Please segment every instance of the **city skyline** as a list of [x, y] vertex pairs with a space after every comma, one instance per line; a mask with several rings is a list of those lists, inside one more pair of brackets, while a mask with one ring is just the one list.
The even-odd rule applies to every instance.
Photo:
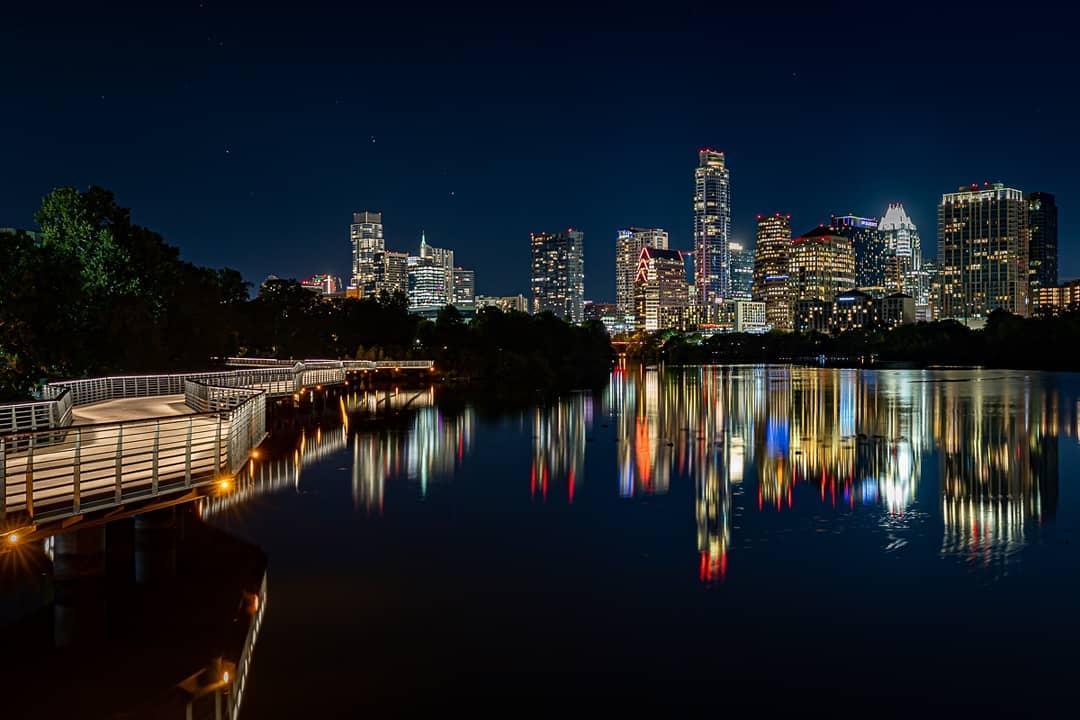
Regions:
[[[235, 267], [254, 283], [271, 273], [347, 275], [339, 228], [352, 211], [368, 208], [385, 214], [388, 247], [413, 247], [422, 230], [439, 247], [451, 247], [476, 270], [481, 294], [511, 295], [528, 287], [528, 233], [572, 226], [585, 232], [590, 297], [614, 300], [614, 230], [629, 225], [665, 228], [672, 248], [692, 248], [689, 175], [701, 146], [724, 151], [732, 173], [732, 241], [751, 242], [757, 214], [791, 213], [795, 233], [828, 221], [831, 214], [873, 215], [899, 201], [922, 232], [927, 258], [935, 257], [936, 207], [943, 191], [986, 179], [1056, 195], [1060, 209], [1060, 279], [1080, 275], [1080, 245], [1070, 209], [1080, 194], [1080, 147], [1070, 140], [1077, 99], [1067, 91], [1077, 60], [1064, 40], [1067, 23], [1042, 23], [1013, 39], [993, 12], [973, 19], [957, 7], [940, 10], [935, 20], [871, 7], [708, 11], [669, 18], [658, 28], [631, 14], [613, 25], [605, 12], [583, 10], [569, 22], [554, 16], [511, 27], [496, 16], [480, 19], [436, 9], [439, 30], [417, 30], [401, 10], [368, 9], [364, 21], [379, 28], [372, 55], [355, 53], [358, 9], [313, 10], [309, 18], [193, 4], [156, 24], [107, 8], [49, 19], [28, 8], [14, 8], [3, 32], [5, 59], [24, 70], [5, 79], [5, 95], [19, 111], [4, 118], [8, 172], [0, 183], [0, 226], [28, 226], [40, 198], [57, 185], [109, 187], [142, 225], [156, 228], [193, 263]], [[1009, 86], [1023, 86], [1034, 102], [1008, 104], [991, 124], [969, 98]], [[887, 24], [895, 35], [925, 40], [917, 57], [877, 52], [878, 29]], [[803, 40], [845, 26], [845, 53], [806, 55]], [[611, 52], [648, 29], [652, 51], [642, 56]], [[1007, 47], [1011, 53], [977, 73], [967, 71], [991, 47]], [[842, 90], [858, 93], [858, 117], [844, 103], [828, 103]], [[725, 53], [710, 51], [713, 27], [725, 27]], [[959, 38], [943, 30], [962, 17], [972, 31]], [[965, 76], [966, 93], [954, 93], [957, 72]], [[544, 107], [576, 108], [562, 115], [535, 111]], [[693, 92], [719, 81], [722, 93]], [[624, 111], [629, 96], [639, 98], [632, 113]]]

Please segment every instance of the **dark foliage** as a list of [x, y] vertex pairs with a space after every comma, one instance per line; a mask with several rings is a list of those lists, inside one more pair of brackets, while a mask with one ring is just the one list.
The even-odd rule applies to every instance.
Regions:
[[82, 377], [111, 373], [157, 372], [207, 368], [211, 358], [237, 354], [283, 358], [436, 359], [441, 369], [458, 378], [506, 387], [550, 389], [596, 385], [606, 378], [613, 354], [602, 325], [575, 327], [547, 314], [537, 317], [484, 309], [470, 325], [449, 305], [433, 323], [409, 314], [407, 299], [402, 293], [366, 299], [322, 298], [291, 279], [265, 282], [254, 299], [249, 299], [250, 287], [236, 271], [207, 269], [180, 260], [178, 251], [155, 233], [131, 222], [130, 211], [117, 205], [111, 192], [94, 187], [84, 192], [62, 187], [46, 196], [36, 217], [41, 233], [10, 232], [0, 235], [0, 400], [22, 398], [43, 379]]
[[601, 323], [596, 322], [576, 327], [548, 313], [533, 316], [516, 312], [505, 313], [495, 308], [483, 308], [472, 322], [466, 324], [454, 308], [447, 306], [439, 315], [436, 322], [421, 326], [419, 344], [441, 369], [461, 378], [480, 382], [506, 392], [523, 390], [596, 387], [605, 383], [614, 357], [609, 338]]
[[223, 355], [235, 349], [238, 315], [249, 289], [235, 270], [208, 270], [180, 260], [178, 251], [155, 233], [131, 222], [129, 210], [119, 207], [110, 192], [94, 187], [82, 193], [70, 188], [57, 189], [44, 198], [36, 217], [41, 233], [16, 232], [0, 234], [0, 398], [22, 397], [39, 379], [119, 372], [147, 372], [205, 365], [209, 355]]
[[704, 340], [691, 334], [665, 333], [647, 337], [632, 350], [646, 360], [676, 363], [731, 362], [800, 362], [824, 360], [840, 363], [902, 363], [915, 365], [974, 364], [997, 367], [1080, 370], [1080, 312], [1053, 317], [1024, 319], [1001, 311], [991, 314], [984, 330], [973, 330], [955, 321], [944, 321], [906, 325], [890, 331], [855, 331], [831, 337], [815, 333], [719, 334]]

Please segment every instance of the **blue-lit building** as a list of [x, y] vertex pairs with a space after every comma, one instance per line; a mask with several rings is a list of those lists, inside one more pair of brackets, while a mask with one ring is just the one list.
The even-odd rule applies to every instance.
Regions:
[[878, 219], [847, 215], [840, 216], [833, 215], [829, 224], [835, 234], [849, 238], [853, 243], [855, 255], [855, 276], [856, 286], [874, 295], [885, 295], [886, 280], [885, 271], [888, 251], [884, 234], [880, 231]]

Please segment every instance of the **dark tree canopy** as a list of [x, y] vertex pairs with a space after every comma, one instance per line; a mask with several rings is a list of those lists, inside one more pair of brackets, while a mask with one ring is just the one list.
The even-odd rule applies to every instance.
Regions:
[[94, 186], [83, 192], [61, 187], [47, 195], [35, 217], [40, 231], [0, 233], [0, 399], [24, 398], [42, 380], [107, 374], [205, 369], [212, 359], [234, 354], [283, 358], [435, 359], [442, 370], [458, 378], [524, 388], [578, 387], [605, 379], [611, 360], [611, 346], [601, 325], [574, 327], [548, 314], [536, 317], [484, 309], [471, 324], [452, 305], [442, 309], [433, 323], [409, 314], [407, 298], [402, 292], [361, 299], [321, 297], [292, 280], [268, 280], [251, 299], [249, 286], [236, 270], [203, 268], [180, 259], [179, 251], [156, 233], [132, 222], [130, 210], [119, 206], [109, 191]]

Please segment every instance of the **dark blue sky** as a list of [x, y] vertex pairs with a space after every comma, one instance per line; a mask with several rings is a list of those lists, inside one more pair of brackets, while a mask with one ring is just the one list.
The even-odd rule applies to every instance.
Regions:
[[629, 224], [665, 226], [677, 248], [690, 246], [692, 175], [699, 146], [726, 150], [732, 174], [735, 238], [751, 239], [756, 213], [790, 211], [797, 233], [840, 211], [879, 216], [889, 201], [902, 201], [919, 226], [928, 256], [936, 250], [935, 208], [941, 192], [985, 179], [1056, 193], [1061, 211], [1062, 278], [1080, 275], [1073, 208], [1080, 197], [1080, 101], [1074, 11], [983, 2], [968, 8], [868, 3], [864, 6], [753, 4], [753, 9], [692, 11], [658, 4], [639, 16], [618, 3], [587, 11], [557, 8], [428, 8], [410, 3], [348, 9], [314, 3], [229, 5], [198, 1], [133, 8], [49, 5], [47, 14], [12, 14], [1, 23], [0, 226], [28, 226], [41, 196], [54, 186], [98, 184], [113, 189], [139, 222], [159, 231], [195, 263], [235, 266], [256, 283], [269, 273], [300, 277], [322, 270], [347, 275], [351, 211], [382, 210], [389, 246], [414, 251], [422, 228], [432, 244], [455, 248], [459, 264], [476, 269], [479, 293], [528, 292], [528, 232], [574, 226], [585, 231], [587, 298], [613, 299], [614, 230]]

